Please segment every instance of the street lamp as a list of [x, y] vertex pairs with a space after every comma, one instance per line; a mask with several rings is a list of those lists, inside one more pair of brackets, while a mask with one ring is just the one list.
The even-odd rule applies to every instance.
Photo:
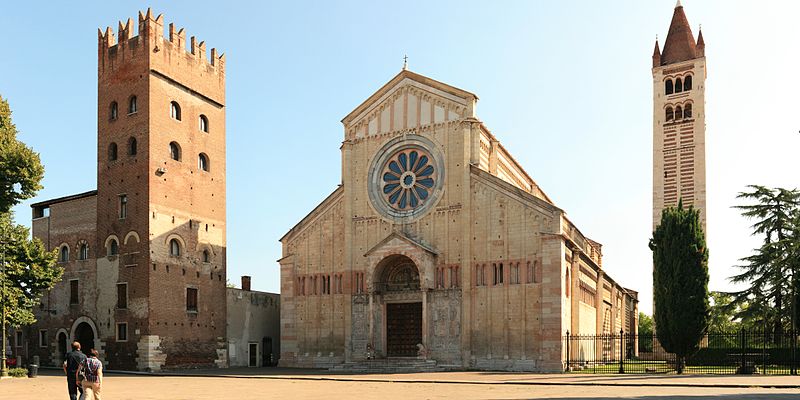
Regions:
[[2, 356], [0, 359], [0, 378], [8, 377], [8, 371], [6, 361], [6, 343], [7, 339], [6, 324], [5, 285], [5, 258], [6, 246], [9, 242], [0, 239], [0, 245], [2, 245], [2, 249], [0, 249], [0, 279], [1, 285], [0, 300], [2, 311]]

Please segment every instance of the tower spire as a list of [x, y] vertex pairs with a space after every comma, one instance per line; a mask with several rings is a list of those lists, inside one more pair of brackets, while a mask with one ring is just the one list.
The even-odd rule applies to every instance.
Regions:
[[665, 42], [663, 51], [661, 54], [661, 65], [670, 64], [697, 58], [696, 51], [696, 44], [689, 23], [679, 0], [674, 11], [673, 16]]
[[661, 52], [659, 47], [658, 38], [656, 35], [655, 46], [654, 51], [652, 56], [653, 66], [654, 68], [660, 66], [661, 64]]

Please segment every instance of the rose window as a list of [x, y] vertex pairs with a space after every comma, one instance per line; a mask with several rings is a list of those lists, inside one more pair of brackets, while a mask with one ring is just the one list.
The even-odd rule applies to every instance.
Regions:
[[385, 199], [390, 206], [396, 210], [401, 211], [412, 210], [422, 204], [431, 196], [435, 183], [435, 169], [432, 163], [431, 156], [420, 149], [412, 148], [398, 151], [388, 159], [383, 169], [382, 180], [382, 192]]

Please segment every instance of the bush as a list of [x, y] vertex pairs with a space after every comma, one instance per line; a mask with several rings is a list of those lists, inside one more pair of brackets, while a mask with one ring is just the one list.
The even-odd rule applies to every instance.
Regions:
[[10, 376], [19, 378], [20, 377], [27, 377], [28, 372], [27, 369], [23, 368], [12, 368], [8, 370], [9, 377]]

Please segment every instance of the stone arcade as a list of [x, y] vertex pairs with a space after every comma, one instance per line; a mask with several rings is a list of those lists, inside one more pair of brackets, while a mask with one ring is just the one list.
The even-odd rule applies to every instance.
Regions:
[[384, 359], [388, 365], [418, 362], [443, 367], [543, 371], [562, 371], [564, 351], [562, 336], [567, 331], [584, 334], [636, 330], [636, 293], [625, 289], [603, 272], [601, 245], [585, 237], [522, 168], [476, 115], [476, 95], [404, 69], [343, 119], [342, 184], [282, 238], [281, 279], [281, 366], [328, 367], [365, 364], [368, 359]]

